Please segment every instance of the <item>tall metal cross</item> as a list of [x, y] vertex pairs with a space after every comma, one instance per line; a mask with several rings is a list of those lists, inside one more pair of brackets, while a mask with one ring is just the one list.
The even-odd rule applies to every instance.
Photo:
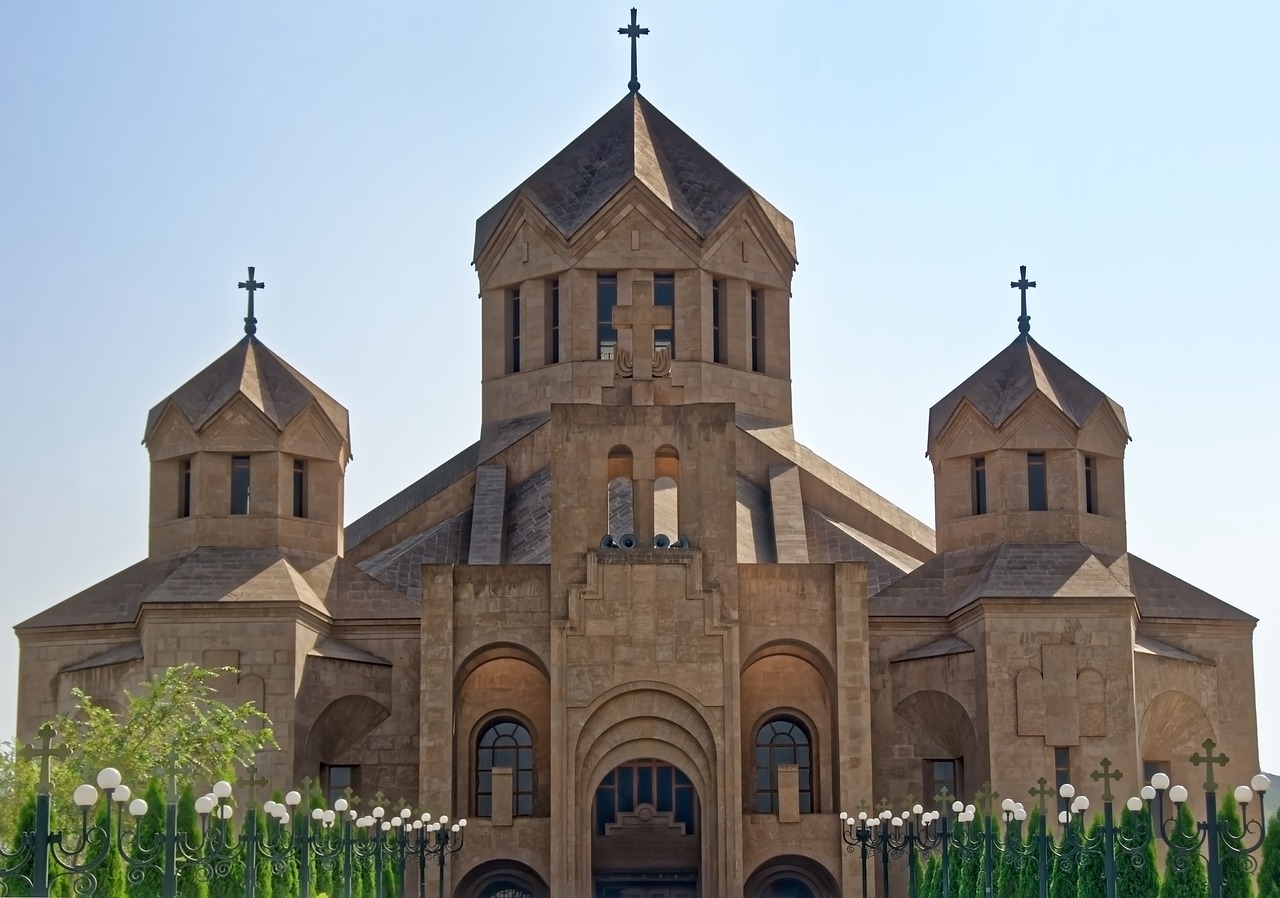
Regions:
[[269, 781], [264, 777], [258, 777], [259, 770], [255, 764], [251, 763], [245, 768], [246, 778], [244, 783], [248, 790], [249, 794], [247, 808], [252, 809], [257, 807], [256, 800], [256, 791], [257, 787], [267, 785]]
[[39, 759], [41, 767], [40, 780], [37, 786], [37, 793], [47, 795], [52, 789], [50, 778], [50, 761], [55, 758], [65, 760], [71, 753], [71, 749], [64, 743], [53, 748], [52, 743], [57, 734], [52, 724], [46, 722], [37, 731], [40, 744], [38, 748], [33, 742], [18, 750], [19, 756], [25, 759]]
[[238, 288], [248, 290], [248, 316], [244, 319], [245, 325], [245, 333], [250, 336], [256, 333], [257, 320], [254, 314], [254, 294], [256, 290], [265, 289], [265, 283], [254, 279], [255, 266], [248, 266], [248, 280], [238, 282]]
[[1029, 332], [1029, 324], [1030, 318], [1027, 312], [1027, 290], [1037, 286], [1035, 281], [1028, 281], [1026, 277], [1026, 265], [1020, 265], [1020, 280], [1011, 282], [1010, 287], [1021, 291], [1021, 314], [1018, 320], [1019, 332], [1024, 334]]
[[176, 750], [171, 750], [166, 756], [166, 764], [154, 769], [152, 775], [165, 782], [167, 802], [175, 804], [179, 796], [177, 783], [179, 775], [189, 775], [192, 771], [191, 765], [179, 764], [179, 756]]
[[1206, 792], [1216, 791], [1217, 786], [1214, 775], [1214, 766], [1223, 767], [1229, 763], [1229, 757], [1224, 754], [1214, 755], [1217, 744], [1210, 737], [1201, 744], [1205, 754], [1195, 753], [1189, 759], [1194, 766], [1204, 766], [1206, 770], [1206, 781], [1203, 786]]
[[629, 25], [618, 29], [618, 33], [627, 36], [631, 43], [631, 77], [628, 87], [632, 94], [638, 93], [640, 86], [637, 69], [637, 43], [639, 36], [649, 34], [649, 29], [638, 27], [637, 22], [637, 8], [631, 8], [631, 21]]
[[1041, 816], [1044, 817], [1047, 812], [1047, 799], [1058, 796], [1058, 791], [1047, 786], [1047, 781], [1044, 777], [1040, 777], [1037, 781], [1037, 787], [1029, 790], [1029, 795], [1038, 800], [1038, 805]]
[[1121, 780], [1123, 776], [1121, 770], [1111, 770], [1112, 761], [1105, 757], [1100, 762], [1099, 769], [1094, 771], [1089, 775], [1096, 782], [1101, 781], [1105, 787], [1102, 796], [1103, 802], [1110, 802], [1114, 800], [1111, 788], [1112, 782]]

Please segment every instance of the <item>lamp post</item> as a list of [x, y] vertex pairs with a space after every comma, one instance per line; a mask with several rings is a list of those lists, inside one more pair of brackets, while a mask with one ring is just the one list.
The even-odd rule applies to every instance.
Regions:
[[430, 813], [424, 813], [406, 828], [402, 851], [414, 855], [418, 863], [419, 883], [418, 898], [426, 898], [426, 868], [428, 859], [435, 858], [438, 863], [439, 897], [445, 898], [445, 872], [446, 856], [455, 854], [462, 849], [465, 829], [467, 822], [465, 817], [450, 825], [448, 815], [442, 815], [433, 823]]
[[[1260, 848], [1265, 838], [1265, 812], [1260, 812], [1256, 821], [1250, 821], [1248, 807], [1255, 793], [1262, 795], [1270, 788], [1270, 780], [1261, 773], [1254, 775], [1249, 786], [1242, 785], [1236, 788], [1232, 796], [1239, 806], [1242, 824], [1240, 833], [1224, 832], [1218, 820], [1217, 787], [1214, 770], [1230, 763], [1226, 754], [1214, 754], [1218, 745], [1211, 739], [1206, 739], [1202, 744], [1203, 754], [1196, 752], [1188, 758], [1194, 766], [1205, 768], [1205, 819], [1196, 823], [1196, 833], [1183, 838], [1177, 827], [1177, 814], [1190, 795], [1182, 785], [1171, 785], [1168, 775], [1158, 772], [1141, 791], [1141, 796], [1146, 802], [1152, 826], [1169, 849], [1185, 859], [1207, 843], [1208, 879], [1211, 898], [1221, 898], [1223, 882], [1222, 849], [1228, 852], [1229, 862], [1244, 864], [1251, 870], [1256, 864], [1253, 856]], [[1165, 819], [1163, 803], [1166, 790], [1175, 807], [1173, 816]], [[1249, 834], [1257, 836], [1252, 844], [1246, 845], [1244, 841]]]
[[[37, 863], [42, 846], [46, 853], [45, 864], [50, 858], [55, 865], [70, 875], [85, 877], [76, 887], [77, 894], [90, 894], [96, 886], [95, 870], [108, 860], [113, 846], [111, 815], [111, 801], [127, 801], [131, 793], [127, 786], [122, 785], [120, 772], [114, 768], [108, 767], [101, 770], [96, 777], [97, 788], [89, 784], [81, 784], [73, 791], [73, 801], [80, 810], [81, 822], [79, 834], [72, 836], [59, 832], [49, 832], [47, 818], [43, 832], [45, 845], [41, 846], [39, 826], [36, 835]], [[108, 801], [103, 824], [89, 825], [89, 814], [97, 801], [100, 788]], [[48, 878], [49, 866], [45, 866], [43, 883], [33, 881], [33, 894], [43, 896], [48, 896]], [[90, 852], [90, 857], [82, 861], [79, 855]], [[45, 809], [48, 814], [48, 795], [45, 794]], [[144, 814], [146, 803], [139, 800]]]
[[[908, 894], [913, 896], [918, 892], [917, 873], [917, 856], [927, 854], [940, 845], [945, 846], [945, 831], [941, 834], [935, 825], [941, 816], [935, 811], [924, 812], [922, 805], [915, 804], [895, 815], [888, 807], [887, 799], [882, 805], [879, 815], [869, 817], [865, 809], [865, 803], [856, 818], [845, 812], [840, 813], [842, 840], [850, 853], [856, 848], [860, 851], [862, 863], [862, 887], [864, 898], [868, 895], [868, 857], [877, 854], [881, 867], [882, 894], [887, 897], [890, 893], [890, 879], [889, 874], [891, 861], [906, 855], [908, 859]], [[944, 887], [944, 894], [950, 891]]]

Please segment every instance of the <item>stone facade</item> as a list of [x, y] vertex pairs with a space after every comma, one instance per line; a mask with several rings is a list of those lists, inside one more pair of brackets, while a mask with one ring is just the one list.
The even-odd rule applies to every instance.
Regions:
[[484, 406], [479, 441], [360, 519], [342, 527], [344, 470], [350, 455], [346, 410], [251, 335], [155, 407], [145, 432], [153, 473], [149, 558], [20, 624], [20, 735], [69, 706], [73, 686], [110, 701], [151, 673], [182, 660], [232, 666], [222, 696], [257, 702], [273, 719], [281, 747], [258, 764], [280, 786], [309, 776], [469, 818], [465, 847], [447, 869], [457, 896], [777, 896], [860, 894], [858, 859], [842, 849], [838, 812], [868, 802], [992, 787], [1009, 796], [1064, 775], [1097, 800], [1089, 772], [1109, 756], [1132, 783], [1156, 765], [1187, 783], [1199, 782], [1185, 758], [1212, 736], [1246, 775], [1257, 768], [1251, 617], [1127, 553], [1123, 478], [1128, 429], [1122, 409], [1024, 333], [930, 410], [928, 444], [936, 482], [936, 533], [795, 441], [791, 417], [789, 306], [796, 249], [792, 223], [636, 93], [625, 98], [477, 222]]

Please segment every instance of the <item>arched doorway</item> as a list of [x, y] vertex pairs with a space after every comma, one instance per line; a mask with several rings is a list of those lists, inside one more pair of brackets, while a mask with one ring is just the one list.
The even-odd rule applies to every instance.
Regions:
[[701, 843], [699, 798], [692, 780], [675, 765], [653, 758], [642, 758], [621, 763], [606, 774], [597, 786], [593, 801], [592, 864], [595, 898], [697, 898]]

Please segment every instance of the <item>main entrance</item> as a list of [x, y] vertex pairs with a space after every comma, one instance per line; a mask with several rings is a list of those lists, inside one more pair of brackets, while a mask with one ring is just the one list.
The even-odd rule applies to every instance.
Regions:
[[601, 781], [594, 795], [592, 851], [594, 898], [697, 898], [701, 845], [698, 795], [689, 777], [675, 766], [654, 758], [631, 760], [612, 769]]

